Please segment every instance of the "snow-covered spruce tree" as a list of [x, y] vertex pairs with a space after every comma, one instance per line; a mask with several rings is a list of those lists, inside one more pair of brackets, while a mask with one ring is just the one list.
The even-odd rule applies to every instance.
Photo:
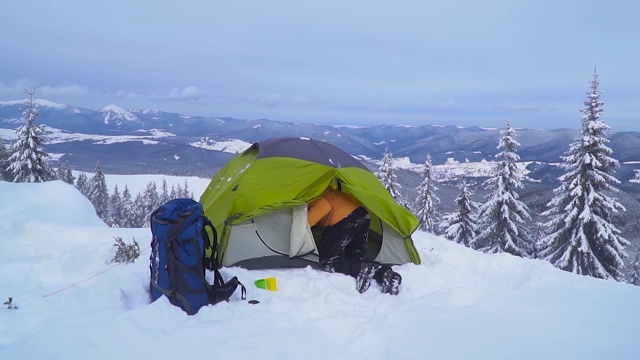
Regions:
[[63, 181], [68, 184], [73, 185], [75, 180], [75, 177], [73, 176], [71, 168], [67, 160], [65, 163], [60, 165], [59, 165], [58, 169], [57, 174], [58, 179]]
[[150, 227], [150, 219], [146, 210], [145, 206], [145, 201], [143, 197], [142, 193], [138, 193], [133, 200], [134, 220], [134, 228]]
[[184, 187], [182, 193], [180, 196], [180, 197], [187, 198], [193, 198], [193, 195], [189, 188], [187, 180], [185, 178]]
[[155, 182], [149, 182], [142, 195], [144, 214], [146, 219], [150, 219], [151, 214], [161, 205], [159, 196], [157, 190], [157, 186]]
[[636, 256], [635, 260], [631, 263], [627, 274], [626, 281], [631, 284], [638, 286], [640, 286], [640, 253], [637, 253]]
[[423, 231], [427, 231], [435, 234], [439, 234], [438, 220], [439, 214], [436, 209], [436, 205], [440, 204], [440, 200], [435, 192], [439, 189], [435, 185], [436, 182], [432, 175], [432, 162], [430, 154], [427, 155], [423, 170], [423, 179], [421, 183], [416, 189], [418, 191], [418, 195], [414, 205], [414, 211], [420, 222], [419, 229]]
[[113, 192], [110, 197], [109, 200], [108, 212], [107, 221], [106, 221], [109, 226], [113, 227], [122, 228], [123, 213], [123, 209], [122, 198], [119, 191], [118, 186], [116, 185]]
[[35, 109], [34, 98], [35, 92], [32, 90], [24, 90], [29, 97], [27, 109], [23, 113], [27, 123], [16, 130], [18, 136], [18, 140], [13, 146], [12, 153], [9, 159], [10, 164], [9, 168], [13, 176], [13, 182], [27, 182], [31, 183], [51, 181], [56, 179], [56, 175], [51, 165], [49, 155], [42, 150], [42, 146], [46, 143], [45, 131], [41, 126], [35, 123], [36, 118], [41, 114]]
[[547, 232], [546, 224], [543, 222], [531, 222], [528, 230], [529, 238], [531, 239], [531, 243], [532, 249], [530, 254], [532, 258], [537, 259], [541, 258], [540, 253], [539, 255], [540, 249], [540, 242], [535, 239], [541, 239], [546, 236]]
[[477, 215], [479, 204], [472, 199], [473, 193], [469, 188], [468, 184], [463, 181], [460, 186], [461, 191], [455, 200], [458, 210], [455, 212], [449, 213], [444, 216], [440, 226], [443, 231], [446, 238], [462, 245], [470, 247], [472, 241], [477, 235], [478, 220]]
[[162, 186], [161, 189], [160, 198], [159, 200], [160, 204], [164, 204], [168, 202], [170, 199], [167, 182], [165, 178], [163, 178]]
[[58, 167], [56, 171], [56, 178], [57, 180], [61, 180], [63, 176], [64, 172], [63, 165], [59, 163], [58, 162]]
[[88, 199], [89, 199], [90, 187], [90, 183], [88, 178], [86, 174], [81, 172], [78, 176], [75, 187]]
[[89, 183], [89, 190], [88, 197], [95, 209], [97, 216], [106, 221], [108, 213], [109, 196], [105, 176], [101, 169], [99, 161], [96, 162], [95, 173]]
[[393, 156], [388, 147], [387, 147], [384, 154], [381, 165], [378, 170], [375, 174], [380, 181], [395, 200], [399, 204], [404, 205], [404, 202], [399, 190], [401, 187], [397, 181], [397, 177], [394, 173], [393, 164]]
[[486, 196], [486, 202], [480, 205], [479, 214], [479, 234], [472, 242], [472, 247], [487, 253], [498, 253], [505, 252], [522, 257], [529, 257], [533, 250], [533, 246], [530, 242], [525, 222], [531, 219], [528, 207], [520, 201], [516, 189], [523, 188], [522, 180], [523, 176], [517, 166], [518, 159], [517, 150], [520, 144], [515, 140], [516, 132], [511, 126], [509, 121], [505, 121], [506, 128], [502, 130], [498, 148], [503, 150], [496, 155], [498, 161], [494, 167], [492, 176], [484, 184], [486, 189], [493, 191]]
[[113, 246], [117, 248], [113, 257], [106, 263], [132, 263], [139, 257], [140, 253], [140, 249], [139, 245], [133, 237], [133, 244], [127, 244], [123, 241], [121, 237], [114, 237], [115, 242]]
[[130, 228], [143, 227], [138, 225], [136, 209], [130, 193], [126, 184], [122, 194], [121, 198], [122, 208], [122, 214], [119, 222], [122, 228]]
[[542, 214], [550, 218], [546, 225], [549, 230], [548, 235], [541, 239], [539, 244], [540, 256], [558, 268], [574, 273], [606, 279], [612, 278], [619, 281], [623, 280], [624, 259], [627, 255], [624, 249], [630, 242], [621, 237], [620, 232], [612, 223], [612, 213], [626, 210], [615, 199], [605, 194], [605, 191], [614, 192], [618, 191], [610, 184], [619, 184], [618, 180], [611, 175], [619, 165], [618, 161], [610, 157], [612, 151], [607, 145], [606, 132], [610, 129], [600, 118], [603, 104], [600, 100], [599, 84], [597, 71], [594, 71], [591, 88], [587, 94], [586, 107], [582, 109], [581, 134], [562, 157], [565, 173], [559, 177], [561, 184], [554, 191], [554, 198], [546, 205], [550, 208]]
[[5, 147], [4, 143], [0, 137], [0, 181], [11, 181], [13, 177], [11, 176], [11, 172], [9, 171], [9, 167], [10, 163], [9, 160], [10, 154], [9, 150]]

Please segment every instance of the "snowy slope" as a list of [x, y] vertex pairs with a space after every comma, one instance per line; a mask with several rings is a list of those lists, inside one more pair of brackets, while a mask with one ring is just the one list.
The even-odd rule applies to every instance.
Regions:
[[[40, 184], [19, 184], [0, 182], [0, 235], [0, 300], [12, 297], [19, 310], [0, 308], [0, 359], [214, 359], [518, 359], [636, 359], [640, 348], [635, 330], [640, 319], [640, 287], [579, 276], [560, 271], [542, 261], [525, 260], [504, 254], [484, 255], [427, 233], [414, 234], [424, 264], [397, 266], [404, 279], [401, 295], [392, 297], [372, 288], [364, 294], [356, 293], [353, 278], [307, 269], [252, 271], [234, 268], [222, 269], [225, 277], [236, 275], [247, 285], [248, 298], [261, 301], [256, 306], [239, 301], [238, 294], [231, 302], [203, 308], [196, 316], [189, 316], [163, 299], [149, 305], [147, 291], [150, 229], [112, 229], [103, 224], [93, 213], [90, 204], [72, 187], [60, 182]], [[134, 264], [114, 266], [105, 263], [113, 253], [113, 236], [120, 236], [128, 243], [135, 237], [144, 251]], [[267, 276], [276, 276], [279, 288], [275, 293], [255, 288], [252, 281]]]

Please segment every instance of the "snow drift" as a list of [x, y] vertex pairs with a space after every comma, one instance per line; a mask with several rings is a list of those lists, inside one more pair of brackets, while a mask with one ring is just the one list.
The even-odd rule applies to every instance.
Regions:
[[[247, 285], [248, 298], [261, 301], [256, 306], [240, 301], [237, 293], [230, 302], [202, 308], [196, 316], [189, 316], [163, 298], [149, 305], [147, 289], [150, 229], [111, 229], [96, 217], [89, 202], [71, 186], [58, 181], [41, 184], [19, 184], [0, 182], [0, 301], [12, 297], [17, 309], [0, 308], [0, 359], [139, 359], [143, 358], [292, 359], [337, 359], [352, 358], [375, 359], [636, 359], [640, 346], [635, 332], [639, 320], [640, 288], [631, 285], [574, 275], [559, 270], [544, 261], [522, 259], [507, 254], [485, 255], [428, 233], [416, 233], [414, 239], [424, 264], [395, 267], [405, 277], [400, 294], [395, 297], [380, 293], [374, 284], [367, 293], [357, 294], [353, 279], [339, 274], [330, 274], [306, 268], [263, 271], [223, 268], [224, 277], [237, 276]], [[114, 237], [121, 237], [129, 244], [134, 237], [144, 251], [134, 264], [106, 264], [113, 254]], [[277, 277], [278, 291], [271, 292], [253, 287], [253, 280], [269, 276]]]

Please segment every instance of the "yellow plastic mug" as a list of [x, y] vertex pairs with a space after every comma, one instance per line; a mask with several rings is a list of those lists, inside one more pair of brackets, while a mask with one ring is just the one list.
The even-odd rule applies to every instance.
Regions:
[[276, 279], [275, 277], [269, 277], [265, 279], [259, 279], [255, 281], [255, 285], [259, 288], [264, 289], [266, 289], [270, 291], [274, 291], [277, 290], [277, 286]]
[[276, 278], [274, 277], [269, 277], [267, 278], [266, 279], [266, 285], [268, 290], [272, 291], [276, 291], [277, 289]]

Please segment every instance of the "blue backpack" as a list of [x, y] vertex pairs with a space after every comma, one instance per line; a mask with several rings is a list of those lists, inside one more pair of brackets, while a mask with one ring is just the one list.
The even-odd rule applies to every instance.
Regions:
[[[217, 254], [218, 249], [216, 229], [204, 215], [202, 205], [194, 200], [185, 198], [177, 198], [169, 201], [153, 212], [150, 219], [152, 236], [150, 262], [150, 286], [151, 302], [165, 295], [172, 304], [177, 306], [190, 315], [196, 314], [201, 307], [223, 301], [227, 301], [239, 285], [242, 289], [242, 299], [246, 299], [246, 290], [235, 276], [225, 283], [218, 269]], [[214, 284], [209, 284], [205, 276], [205, 267], [214, 272]], [[210, 241], [206, 227], [210, 228], [214, 241]], [[205, 257], [205, 251], [211, 252], [211, 257]]]

